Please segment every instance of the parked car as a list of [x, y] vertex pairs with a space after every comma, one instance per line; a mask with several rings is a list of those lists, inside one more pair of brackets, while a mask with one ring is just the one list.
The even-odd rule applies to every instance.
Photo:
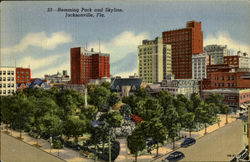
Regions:
[[182, 152], [178, 151], [176, 151], [172, 153], [163, 160], [161, 161], [166, 162], [175, 162], [180, 160], [184, 158], [185, 156]]
[[196, 140], [193, 138], [188, 138], [184, 140], [185, 141], [181, 143], [181, 147], [187, 147], [196, 143]]

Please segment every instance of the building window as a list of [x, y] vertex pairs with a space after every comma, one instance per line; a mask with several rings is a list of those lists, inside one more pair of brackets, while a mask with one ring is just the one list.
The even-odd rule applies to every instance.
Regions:
[[6, 75], [6, 71], [3, 71], [3, 75]]
[[7, 75], [10, 75], [10, 71], [7, 71]]
[[14, 71], [11, 71], [11, 75], [14, 75]]
[[230, 83], [227, 83], [227, 87], [230, 87]]
[[6, 79], [7, 78], [3, 77], [3, 81], [6, 81]]
[[0, 71], [0, 75], [2, 75], [2, 71]]

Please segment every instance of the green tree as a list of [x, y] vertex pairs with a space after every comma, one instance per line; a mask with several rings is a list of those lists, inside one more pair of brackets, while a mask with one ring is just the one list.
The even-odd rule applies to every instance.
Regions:
[[143, 118], [141, 119], [148, 121], [154, 118], [161, 118], [161, 117], [163, 113], [163, 108], [158, 102], [158, 100], [151, 98], [147, 98], [144, 100], [142, 100], [137, 103], [137, 108], [136, 106], [135, 114], [141, 117]]
[[147, 92], [145, 88], [140, 87], [135, 93], [135, 96], [139, 98], [144, 99], [148, 97], [149, 97]]
[[124, 104], [120, 107], [120, 111], [119, 109], [121, 115], [124, 117], [126, 116], [130, 116], [131, 114], [131, 109], [129, 105], [128, 104]]
[[156, 142], [157, 146], [157, 152], [156, 156], [158, 156], [159, 143], [162, 143], [163, 144], [166, 139], [166, 135], [167, 131], [165, 126], [163, 126], [163, 125], [159, 119], [157, 118], [153, 118], [155, 119], [150, 120], [148, 125], [149, 129], [148, 128], [149, 133], [148, 131], [148, 136], [152, 137], [155, 142]]
[[[45, 122], [44, 122], [46, 118], [44, 117], [48, 114], [54, 113], [53, 112], [53, 110], [55, 110], [57, 106], [57, 105], [53, 99], [46, 97], [44, 97], [38, 100], [33, 99], [33, 103], [32, 101], [33, 107], [33, 117], [32, 124], [36, 130], [37, 136], [36, 134], [37, 144], [38, 145], [39, 134], [43, 131], [46, 130], [45, 126]], [[32, 99], [31, 97], [30, 99]]]
[[117, 93], [113, 92], [113, 94], [112, 92], [108, 99], [108, 102], [109, 106], [113, 107], [114, 105], [120, 101], [120, 98]]
[[15, 107], [11, 106], [12, 100], [15, 97], [13, 96], [0, 96], [1, 98], [1, 121], [3, 121], [6, 125], [6, 129], [8, 133], [8, 130], [9, 126], [12, 122], [13, 124], [14, 119]]
[[111, 86], [112, 85], [108, 82], [103, 82], [103, 84], [102, 82], [100, 86], [104, 87], [108, 90], [110, 90]]
[[94, 106], [98, 107], [98, 110], [102, 112], [108, 111], [109, 109], [107, 111], [106, 107], [108, 107], [108, 99], [110, 95], [110, 91], [105, 88], [105, 87], [100, 86], [100, 87], [95, 88], [93, 95], [91, 97], [92, 102]]
[[72, 91], [68, 90], [61, 90], [59, 94], [58, 92], [56, 99], [57, 97], [56, 102], [59, 107], [59, 109], [57, 113], [57, 114], [60, 118], [62, 121], [66, 121], [67, 119], [68, 118], [74, 115], [75, 115], [76, 109], [77, 111], [77, 106], [74, 101], [74, 99], [72, 95]]
[[194, 113], [190, 112], [189, 112], [185, 114], [184, 117], [184, 124], [185, 128], [189, 129], [189, 136], [191, 137], [192, 128], [193, 128], [195, 124], [194, 121], [195, 117]]
[[166, 116], [163, 117], [163, 122], [164, 126], [166, 126], [168, 134], [168, 136], [171, 140], [172, 139], [173, 144], [173, 148], [175, 148], [175, 138], [177, 135], [177, 131], [178, 131], [180, 127], [179, 118], [178, 114], [174, 106], [172, 105], [170, 105], [166, 113]]
[[190, 98], [191, 101], [193, 106], [191, 110], [189, 110], [189, 112], [193, 112], [194, 113], [196, 108], [200, 105], [201, 101], [202, 101], [200, 97], [197, 93], [193, 93]]
[[49, 136], [56, 136], [61, 135], [62, 131], [62, 123], [60, 119], [57, 115], [47, 113], [43, 118], [44, 131], [48, 133], [49, 134], [51, 135]]
[[118, 111], [113, 111], [111, 112], [110, 112], [102, 114], [98, 120], [100, 121], [107, 122], [110, 127], [115, 127], [113, 128], [118, 127], [120, 126], [122, 121], [122, 117]]
[[143, 150], [145, 147], [144, 135], [140, 129], [137, 128], [136, 127], [132, 133], [132, 135], [129, 135], [127, 138], [127, 146], [132, 154], [135, 154], [135, 162], [137, 162], [137, 160], [138, 152]]
[[166, 115], [166, 111], [167, 111], [169, 105], [173, 105], [173, 97], [167, 92], [165, 91], [161, 91], [157, 94], [156, 99], [158, 99], [159, 103], [163, 108], [163, 115]]
[[75, 138], [75, 139], [76, 144], [78, 141], [78, 137], [83, 134], [86, 130], [86, 123], [85, 121], [75, 117], [70, 117], [72, 118], [69, 118], [64, 122], [63, 127], [63, 134], [67, 136], [68, 138], [72, 136]]
[[212, 94], [208, 96], [205, 98], [205, 103], [210, 104], [208, 103], [213, 103], [218, 106], [220, 107], [222, 104], [222, 96], [218, 94]]
[[205, 128], [205, 135], [207, 132], [207, 124], [212, 124], [215, 120], [216, 122], [216, 115], [214, 109], [215, 104], [211, 104], [210, 102], [210, 104], [202, 103], [197, 109], [197, 110], [196, 114], [199, 115], [200, 115], [199, 118], [200, 122], [204, 124]]
[[93, 120], [98, 112], [97, 106], [96, 108], [94, 105], [88, 105], [86, 109], [85, 107], [82, 111], [82, 113], [84, 116], [85, 117], [91, 121]]
[[131, 95], [127, 97], [123, 97], [122, 100], [122, 102], [130, 106], [131, 108], [131, 112], [132, 114], [136, 114], [136, 110], [137, 104], [139, 101], [135, 95]]
[[9, 107], [12, 107], [9, 109], [12, 109], [14, 114], [13, 119], [13, 123], [11, 124], [15, 125], [15, 128], [18, 128], [20, 133], [20, 137], [22, 140], [22, 131], [28, 127], [28, 122], [30, 119], [32, 112], [32, 107], [29, 101], [26, 96], [26, 95], [21, 92], [19, 93], [14, 95], [10, 104]]
[[223, 114], [226, 114], [226, 124], [228, 124], [228, 115], [230, 111], [230, 108], [228, 106], [224, 105], [223, 104], [220, 108], [220, 112]]

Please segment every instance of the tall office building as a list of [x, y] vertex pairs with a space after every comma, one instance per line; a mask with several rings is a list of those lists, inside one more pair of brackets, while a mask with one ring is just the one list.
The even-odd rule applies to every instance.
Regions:
[[209, 56], [205, 54], [195, 54], [193, 55], [192, 56], [192, 79], [201, 80], [202, 80], [202, 79], [207, 77], [206, 67], [207, 65], [211, 65], [213, 62], [213, 61], [210, 56]]
[[191, 21], [190, 21], [186, 23], [186, 28], [179, 29], [175, 30], [165, 31], [162, 34], [163, 44], [171, 44], [172, 54], [172, 72], [174, 75], [176, 80], [177, 79], [191, 79], [192, 77], [192, 55], [194, 54], [198, 54], [203, 53], [203, 33], [201, 29], [201, 22]]
[[228, 56], [229, 55], [229, 51], [226, 45], [225, 46], [219, 45], [208, 45], [204, 47], [204, 53], [205, 53], [210, 56], [211, 56], [211, 57], [213, 60], [213, 64], [223, 64], [223, 58], [224, 56]]
[[15, 78], [16, 68], [14, 67], [0, 67], [0, 96], [5, 96], [13, 94], [16, 92], [16, 76]]
[[142, 78], [145, 82], [150, 83], [157, 82], [161, 82], [164, 78], [165, 80], [167, 75], [171, 74], [171, 45], [167, 45], [162, 43], [162, 38], [156, 36], [155, 40], [143, 40], [141, 45], [138, 46], [138, 52], [137, 67], [139, 78]]
[[91, 79], [100, 79], [106, 77], [110, 77], [110, 66], [109, 59], [110, 55], [108, 54], [103, 53], [99, 52], [94, 52], [93, 47], [90, 52], [86, 49], [82, 47], [76, 47], [70, 49], [71, 77], [71, 84], [83, 84], [87, 83]]

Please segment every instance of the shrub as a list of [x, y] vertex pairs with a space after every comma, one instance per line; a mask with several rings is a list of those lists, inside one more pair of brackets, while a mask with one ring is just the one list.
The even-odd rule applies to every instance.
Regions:
[[53, 148], [55, 149], [59, 149], [63, 148], [63, 146], [60, 140], [57, 140], [53, 141]]

